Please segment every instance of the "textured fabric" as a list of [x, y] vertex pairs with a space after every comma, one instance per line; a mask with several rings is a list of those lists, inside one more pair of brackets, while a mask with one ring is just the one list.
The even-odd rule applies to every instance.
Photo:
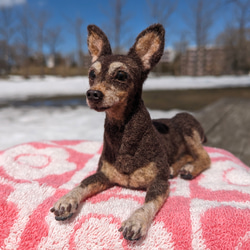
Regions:
[[53, 214], [48, 211], [57, 199], [74, 187], [83, 179], [95, 171], [102, 148], [102, 144], [98, 142], [78, 141], [58, 141], [56, 142], [46, 142], [32, 143], [16, 146], [0, 153], [0, 249], [114, 249], [237, 249], [250, 249], [250, 169], [230, 153], [220, 149], [206, 148], [212, 160], [212, 166], [197, 178], [191, 181], [185, 181], [178, 177], [170, 181], [171, 185], [170, 197], [155, 218], [146, 237], [136, 242], [127, 242], [118, 231], [122, 221], [143, 203], [146, 192], [114, 187], [86, 200], [81, 205], [77, 214], [68, 221], [60, 222], [56, 221]]

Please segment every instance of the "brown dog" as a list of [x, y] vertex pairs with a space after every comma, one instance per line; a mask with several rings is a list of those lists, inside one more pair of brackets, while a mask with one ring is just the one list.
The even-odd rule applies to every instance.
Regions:
[[205, 136], [202, 127], [192, 116], [186, 113], [181, 113], [170, 119], [151, 120], [150, 116], [142, 100], [142, 86], [149, 72], [161, 58], [164, 48], [164, 29], [159, 23], [149, 27], [138, 35], [135, 43], [126, 55], [112, 55], [110, 44], [105, 34], [96, 26], [92, 25], [88, 26], [88, 46], [93, 62], [89, 71], [89, 80], [90, 88], [87, 92], [87, 100], [89, 107], [98, 111], [106, 111], [103, 152], [100, 158], [97, 173], [83, 180], [80, 185], [76, 187], [66, 195], [59, 199], [51, 210], [55, 215], [55, 220], [64, 220], [70, 218], [76, 211], [80, 202], [90, 196], [116, 185], [130, 188], [147, 189], [144, 205], [133, 213], [127, 220], [123, 222], [120, 229], [125, 239], [136, 240], [145, 235], [154, 217], [165, 201], [169, 193], [169, 177], [174, 177], [178, 175], [185, 179], [192, 179], [210, 166], [210, 159], [202, 144], [205, 140]]

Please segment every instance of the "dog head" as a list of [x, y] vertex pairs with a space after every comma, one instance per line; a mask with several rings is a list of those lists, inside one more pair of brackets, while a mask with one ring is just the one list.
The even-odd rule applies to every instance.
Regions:
[[97, 111], [105, 111], [110, 114], [115, 115], [121, 114], [125, 110], [129, 103], [133, 103], [133, 100], [137, 99], [141, 99], [142, 85], [151, 69], [157, 64], [163, 54], [164, 46], [164, 38], [165, 32], [163, 26], [159, 24], [155, 24], [150, 26], [139, 34], [134, 44], [130, 49], [127, 55], [113, 55], [109, 41], [107, 37], [101, 29], [94, 25], [88, 25], [88, 47], [92, 60], [92, 64], [89, 70], [89, 82], [90, 88], [87, 92], [87, 102], [90, 108], [94, 109]]

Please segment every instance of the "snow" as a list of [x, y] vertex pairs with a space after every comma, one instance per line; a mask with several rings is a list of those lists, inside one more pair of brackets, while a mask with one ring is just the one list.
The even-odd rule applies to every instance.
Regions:
[[[23, 107], [6, 107], [0, 109], [0, 151], [18, 144], [33, 141], [60, 140], [91, 140], [102, 141], [103, 135], [103, 128], [105, 113], [99, 113], [89, 109], [88, 107], [80, 106], [73, 108], [68, 106], [60, 107], [32, 107], [27, 106]], [[86, 77], [76, 77], [64, 78], [48, 76], [43, 79], [36, 77], [27, 80], [13, 75], [9, 80], [0, 80], [0, 104], [10, 100], [24, 100], [30, 97], [48, 97], [64, 95], [80, 95], [85, 93], [88, 88], [88, 81]], [[250, 86], [250, 76], [233, 77], [231, 76], [225, 76], [221, 77], [199, 77], [195, 78], [189, 77], [163, 77], [159, 78], [151, 77], [147, 80], [144, 86], [144, 90], [157, 89], [180, 89], [201, 88], [245, 86]], [[151, 118], [158, 118], [162, 117], [169, 118], [176, 114], [179, 110], [161, 111], [150, 110]]]
[[[102, 141], [105, 113], [99, 113], [86, 107], [79, 106], [75, 108], [67, 107], [60, 108], [52, 107], [31, 108], [27, 107], [16, 108], [12, 107], [4, 108], [0, 109], [0, 150], [2, 150], [18, 144], [33, 141], [60, 140], [83, 140]], [[179, 110], [174, 110], [167, 112], [154, 110], [149, 112], [153, 118], [165, 117], [166, 118], [174, 116]]]

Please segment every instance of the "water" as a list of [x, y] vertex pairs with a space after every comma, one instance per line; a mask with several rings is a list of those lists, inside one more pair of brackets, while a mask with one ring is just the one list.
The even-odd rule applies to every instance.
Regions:
[[7, 101], [1, 104], [0, 103], [0, 107], [6, 107], [10, 106], [15, 107], [22, 107], [26, 106], [33, 107], [60, 107], [69, 106], [73, 107], [82, 106], [86, 106], [86, 100], [85, 96], [59, 96], [61, 97], [56, 96], [58, 97], [40, 98], [31, 98], [27, 100]]

